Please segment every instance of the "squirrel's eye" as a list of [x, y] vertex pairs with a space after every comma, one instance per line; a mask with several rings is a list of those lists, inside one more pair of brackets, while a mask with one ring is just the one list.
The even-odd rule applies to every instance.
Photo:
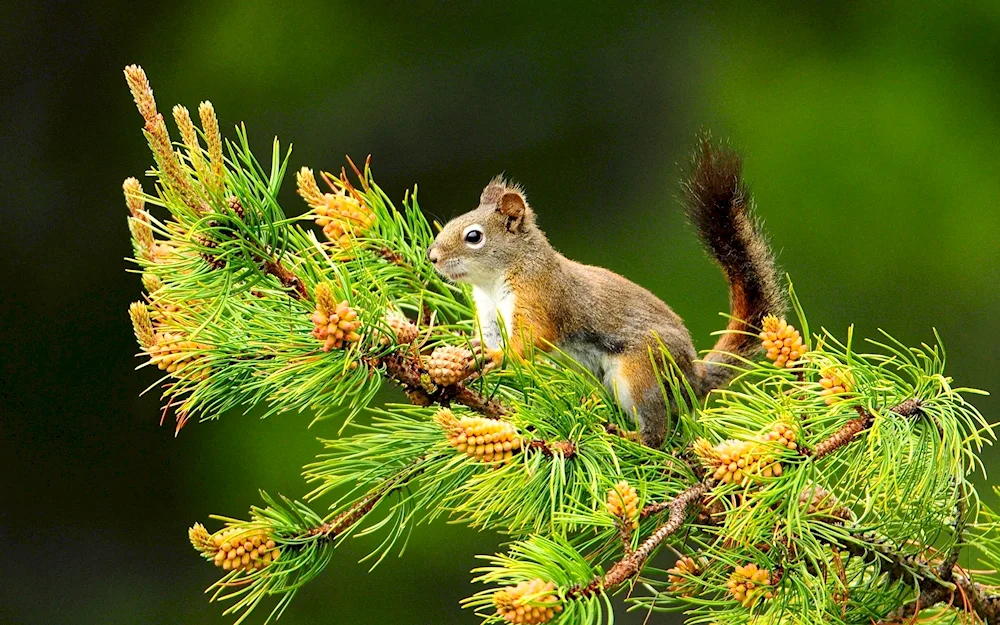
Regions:
[[470, 227], [464, 232], [463, 239], [467, 245], [472, 248], [479, 248], [484, 244], [485, 240], [483, 232], [477, 227]]

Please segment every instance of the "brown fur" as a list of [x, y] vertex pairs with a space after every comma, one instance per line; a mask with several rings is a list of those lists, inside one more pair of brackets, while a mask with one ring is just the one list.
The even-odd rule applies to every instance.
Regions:
[[517, 356], [523, 356], [525, 351], [521, 341], [525, 339], [531, 340], [536, 348], [546, 351], [551, 349], [559, 340], [559, 331], [549, 312], [551, 304], [544, 295], [544, 291], [538, 289], [536, 284], [530, 281], [526, 281], [516, 276], [512, 276], [510, 282], [518, 304], [514, 312], [514, 327], [508, 339], [508, 346]]
[[[443, 276], [470, 283], [505, 300], [504, 292], [512, 293], [514, 307], [505, 350], [520, 356], [524, 354], [523, 340], [528, 337], [541, 349], [561, 348], [616, 392], [622, 406], [635, 411], [644, 443], [658, 448], [665, 438], [668, 409], [658, 382], [652, 354], [658, 354], [661, 341], [699, 396], [730, 380], [730, 367], [738, 356], [749, 356], [757, 341], [743, 336], [764, 314], [781, 311], [777, 279], [767, 246], [757, 233], [749, 213], [749, 198], [740, 180], [740, 161], [732, 152], [714, 149], [706, 138], [701, 140], [692, 176], [686, 187], [688, 213], [725, 272], [730, 285], [733, 322], [704, 365], [695, 365], [696, 354], [690, 336], [680, 317], [651, 292], [606, 269], [584, 265], [566, 258], [553, 249], [538, 226], [522, 189], [499, 177], [490, 182], [481, 195], [479, 207], [448, 222], [427, 253]], [[472, 246], [465, 238], [470, 228], [481, 230], [486, 242]]]
[[684, 186], [687, 213], [703, 241], [723, 270], [730, 285], [731, 322], [699, 370], [703, 393], [728, 383], [741, 359], [752, 357], [760, 347], [756, 332], [764, 316], [770, 314], [781, 315], [785, 308], [776, 267], [768, 245], [756, 226], [752, 211], [752, 199], [742, 179], [742, 163], [738, 155], [728, 147], [714, 148], [709, 136], [700, 137], [689, 180]]

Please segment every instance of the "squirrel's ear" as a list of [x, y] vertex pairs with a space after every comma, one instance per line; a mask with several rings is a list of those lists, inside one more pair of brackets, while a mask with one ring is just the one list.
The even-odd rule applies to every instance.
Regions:
[[510, 232], [517, 232], [521, 230], [529, 210], [524, 197], [521, 193], [515, 190], [506, 190], [497, 202], [497, 211], [506, 218], [505, 228]]

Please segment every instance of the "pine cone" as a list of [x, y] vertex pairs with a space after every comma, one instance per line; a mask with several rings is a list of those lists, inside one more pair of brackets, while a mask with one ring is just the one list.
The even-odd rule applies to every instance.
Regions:
[[314, 208], [325, 203], [322, 191], [318, 187], [313, 170], [307, 167], [303, 167], [296, 173], [297, 189], [298, 194], [306, 201], [309, 206]]
[[[226, 261], [213, 253], [209, 251], [203, 251], [198, 254], [206, 263], [214, 269], [221, 269], [225, 267]], [[200, 235], [196, 235], [194, 238], [197, 244], [212, 251], [218, 247], [218, 242], [206, 236]]]
[[298, 192], [313, 209], [316, 215], [315, 220], [329, 240], [346, 248], [352, 246], [352, 236], [362, 235], [369, 230], [376, 221], [376, 215], [366, 206], [345, 189], [332, 193], [321, 193], [312, 170], [304, 166], [296, 175]]
[[350, 307], [346, 299], [336, 304], [332, 291], [327, 284], [319, 284], [315, 290], [316, 308], [311, 318], [314, 324], [312, 335], [318, 339], [324, 341], [323, 350], [327, 352], [334, 348], [339, 349], [350, 343], [358, 342], [361, 338], [357, 331], [361, 324], [356, 311]]
[[768, 570], [759, 568], [756, 564], [751, 563], [743, 566], [737, 566], [727, 582], [727, 586], [731, 595], [745, 607], [750, 608], [762, 600], [771, 599], [776, 595], [771, 583], [771, 575]]
[[763, 330], [759, 335], [762, 340], [762, 347], [767, 351], [766, 355], [768, 359], [773, 360], [777, 367], [792, 367], [796, 361], [807, 351], [799, 331], [783, 319], [779, 319], [773, 315], [769, 315], [763, 319]]
[[555, 584], [537, 578], [532, 580], [521, 582], [515, 586], [500, 589], [494, 595], [494, 602], [499, 616], [511, 623], [529, 625], [541, 624], [551, 621], [562, 609], [555, 594], [539, 594], [555, 590]]
[[321, 226], [328, 239], [346, 248], [352, 246], [352, 237], [362, 235], [370, 229], [376, 220], [374, 213], [347, 192], [341, 193], [324, 193], [324, 203], [315, 207], [317, 225]]
[[158, 368], [174, 375], [179, 378], [186, 378], [201, 380], [208, 378], [210, 374], [210, 368], [200, 363], [204, 358], [200, 352], [211, 350], [212, 346], [206, 344], [188, 340], [184, 340], [181, 334], [166, 332], [158, 332], [155, 336], [155, 343], [147, 348], [151, 361], [156, 364]]
[[726, 512], [725, 503], [709, 494], [703, 497], [697, 515], [696, 520], [699, 524], [708, 525], [716, 525]]
[[730, 440], [722, 443], [716, 448], [719, 458], [719, 464], [714, 475], [714, 479], [727, 483], [743, 483], [748, 474], [756, 468], [756, 445], [749, 441]]
[[634, 487], [623, 480], [616, 483], [607, 493], [606, 507], [609, 513], [619, 518], [633, 530], [638, 529], [640, 512], [638, 493]]
[[166, 264], [172, 263], [183, 257], [176, 244], [170, 241], [155, 241], [150, 252], [155, 263]]
[[713, 478], [724, 483], [743, 483], [747, 473], [755, 466], [755, 445], [750, 441], [727, 440], [717, 445], [714, 449], [717, 459]]
[[153, 260], [153, 251], [155, 242], [148, 212], [145, 209], [145, 202], [142, 196], [143, 192], [140, 182], [132, 177], [128, 177], [123, 184], [123, 189], [126, 201], [131, 217], [128, 224], [134, 242], [140, 255], [147, 260]]
[[694, 442], [692, 446], [692, 450], [704, 464], [711, 462], [718, 458], [718, 456], [713, 445], [708, 440], [703, 437], [699, 437]]
[[[280, 552], [274, 540], [261, 530], [249, 530], [238, 527], [230, 527], [211, 536], [210, 544], [205, 544], [206, 549], [195, 545], [206, 557], [210, 557], [215, 565], [226, 571], [239, 570], [246, 572], [262, 569], [279, 558]], [[196, 524], [189, 532], [189, 536], [196, 533], [201, 540], [201, 532], [196, 529], [201, 526]], [[192, 537], [192, 544], [196, 539]]]
[[723, 483], [745, 484], [749, 478], [760, 476], [768, 478], [782, 475], [782, 467], [780, 463], [772, 460], [773, 452], [764, 445], [757, 441], [726, 440], [713, 447], [704, 439], [698, 439], [692, 447], [704, 466], [712, 472], [712, 478]]
[[459, 382], [468, 376], [474, 361], [472, 352], [467, 349], [457, 346], [443, 345], [434, 349], [427, 362], [427, 370], [434, 383], [440, 386], [450, 386]]
[[464, 431], [463, 427], [459, 425], [459, 421], [450, 408], [442, 408], [436, 413], [434, 418], [435, 422], [443, 428], [450, 437], [454, 436]]
[[239, 198], [235, 196], [229, 196], [225, 199], [230, 209], [241, 219], [245, 218], [245, 211]]
[[417, 406], [428, 406], [433, 403], [431, 399], [423, 389], [405, 389], [404, 392], [410, 402]]
[[[395, 338], [396, 343], [402, 345], [411, 343], [417, 339], [418, 335], [418, 330], [416, 325], [399, 312], [391, 311], [385, 315], [385, 321]], [[389, 337], [382, 337], [381, 344], [386, 345], [390, 341]]]
[[156, 344], [156, 336], [151, 316], [149, 310], [145, 304], [141, 302], [133, 302], [129, 308], [129, 312], [136, 338], [140, 346], [145, 350]]
[[797, 449], [796, 436], [795, 432], [788, 424], [781, 422], [776, 422], [772, 428], [773, 429], [762, 436], [763, 441], [772, 444], [785, 447], [791, 450]]
[[170, 321], [175, 321], [182, 318], [180, 305], [158, 298], [152, 298], [152, 316], [158, 324]]
[[203, 525], [199, 523], [195, 523], [189, 530], [189, 539], [193, 547], [197, 550], [203, 553], [212, 554], [218, 549], [212, 539], [211, 535]]
[[164, 288], [164, 283], [160, 277], [151, 273], [144, 273], [142, 276], [142, 282], [148, 294], [147, 299], [152, 307], [151, 315], [153, 319], [159, 323], [162, 323], [178, 316], [181, 310], [180, 306], [173, 302], [168, 301], [163, 298], [158, 296], [160, 289]]
[[667, 591], [682, 596], [688, 597], [696, 595], [697, 587], [690, 578], [698, 576], [702, 572], [703, 568], [707, 563], [706, 559], [702, 557], [696, 562], [692, 557], [683, 557], [676, 561], [674, 567], [667, 570], [670, 585]]
[[450, 409], [444, 408], [436, 414], [435, 420], [445, 431], [452, 446], [471, 457], [486, 462], [500, 462], [509, 461], [515, 453], [521, 450], [522, 444], [513, 425], [505, 421], [491, 419], [484, 417], [468, 417], [456, 418]]
[[161, 278], [155, 274], [151, 273], [144, 273], [142, 276], [142, 283], [147, 292], [151, 295], [155, 293], [164, 286], [164, 284]]
[[825, 404], [831, 405], [843, 399], [843, 395], [850, 392], [853, 386], [853, 380], [848, 371], [840, 371], [834, 367], [828, 367], [821, 371], [821, 379], [818, 381], [822, 388], [819, 395], [825, 398]]
[[850, 510], [840, 505], [836, 498], [827, 490], [817, 485], [812, 485], [807, 487], [800, 493], [799, 500], [801, 508], [809, 515], [815, 515], [826, 516], [842, 520], [850, 520], [852, 514]]

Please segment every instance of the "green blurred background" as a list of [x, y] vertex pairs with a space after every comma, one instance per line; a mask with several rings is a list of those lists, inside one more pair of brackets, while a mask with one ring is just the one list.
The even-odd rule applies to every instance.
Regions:
[[[678, 181], [698, 128], [709, 128], [746, 152], [748, 176], [784, 269], [790, 273], [814, 325], [873, 337], [880, 326], [910, 345], [931, 340], [933, 326], [945, 337], [956, 383], [996, 390], [1000, 315], [1000, 2], [744, 3], [736, 5], [567, 3], [439, 4], [171, 2], [143, 8], [132, 2], [4, 4], [0, 12], [0, 173], [2, 377], [0, 383], [0, 623], [228, 623], [201, 592], [217, 575], [188, 546], [185, 527], [211, 513], [243, 515], [262, 489], [295, 497], [307, 491], [298, 470], [320, 450], [315, 437], [336, 435], [336, 418], [308, 429], [310, 415], [285, 415], [264, 421], [237, 413], [217, 422], [189, 425], [176, 440], [171, 426], [159, 427], [158, 400], [138, 393], [157, 379], [148, 368], [139, 372], [126, 309], [141, 287], [123, 259], [130, 251], [120, 184], [127, 175], [141, 175], [151, 161], [120, 69], [133, 61], [147, 69], [163, 112], [178, 101], [194, 109], [202, 98], [214, 101], [225, 129], [243, 121], [263, 158], [273, 134], [296, 145], [290, 165], [337, 169], [346, 153], [360, 159], [371, 152], [377, 179], [395, 199], [419, 182], [421, 205], [442, 221], [473, 206], [484, 183], [501, 170], [524, 184], [555, 247], [577, 260], [609, 267], [651, 288], [686, 318], [700, 348], [707, 348], [727, 306], [724, 280], [700, 249], [677, 209]], [[418, 529], [402, 559], [390, 559], [370, 575], [357, 561], [368, 544], [348, 543], [322, 577], [303, 589], [282, 621], [295, 624], [477, 622], [459, 609], [477, 554], [497, 549], [499, 537], [439, 523]], [[293, 213], [305, 208], [287, 180], [283, 205]], [[992, 418], [1000, 406], [995, 397], [974, 400]], [[987, 465], [1000, 472], [995, 450], [986, 451]], [[620, 622], [641, 623], [645, 615], [630, 614]]]

